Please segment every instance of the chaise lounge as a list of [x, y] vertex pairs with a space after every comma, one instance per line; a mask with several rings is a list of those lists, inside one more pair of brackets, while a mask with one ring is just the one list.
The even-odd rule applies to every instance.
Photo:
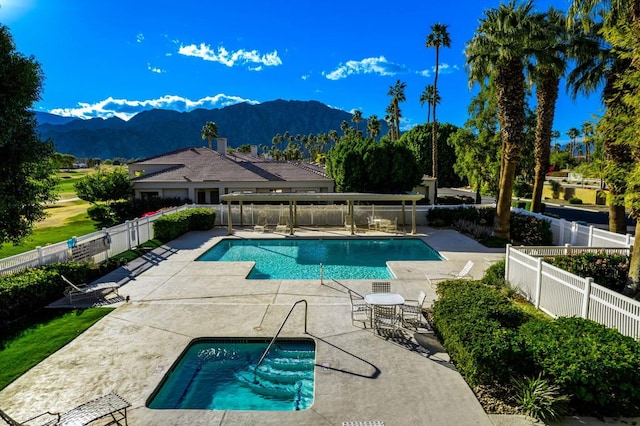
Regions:
[[89, 297], [98, 298], [98, 296], [102, 296], [104, 291], [108, 290], [106, 293], [113, 292], [118, 295], [119, 284], [114, 282], [109, 282], [93, 284], [75, 284], [65, 277], [66, 276], [61, 275], [62, 280], [68, 285], [63, 294], [68, 297], [71, 304], [75, 298]]

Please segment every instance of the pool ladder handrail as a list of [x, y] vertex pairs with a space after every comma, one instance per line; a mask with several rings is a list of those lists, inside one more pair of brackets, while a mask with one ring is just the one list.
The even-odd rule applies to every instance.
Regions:
[[304, 302], [305, 306], [304, 327], [304, 333], [307, 334], [307, 318], [308, 304], [305, 298], [297, 301], [293, 304], [285, 318], [281, 324], [277, 332], [271, 340], [269, 344], [254, 369], [254, 382], [256, 382], [256, 374], [257, 368], [261, 365], [269, 351], [271, 347], [279, 335], [284, 326], [286, 322], [289, 318], [294, 308], [300, 303]]

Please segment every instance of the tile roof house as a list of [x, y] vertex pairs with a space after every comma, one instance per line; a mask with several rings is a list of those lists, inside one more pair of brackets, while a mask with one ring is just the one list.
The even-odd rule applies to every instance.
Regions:
[[155, 197], [167, 198], [172, 197], [187, 198], [198, 204], [216, 204], [220, 202], [220, 195], [241, 192], [261, 193], [280, 192], [334, 192], [334, 181], [326, 176], [323, 168], [306, 163], [274, 161], [258, 157], [256, 146], [252, 147], [252, 154], [226, 153], [226, 140], [218, 140], [218, 152], [205, 147], [197, 148], [187, 148], [128, 164], [129, 174], [134, 185], [135, 197], [143, 199]]

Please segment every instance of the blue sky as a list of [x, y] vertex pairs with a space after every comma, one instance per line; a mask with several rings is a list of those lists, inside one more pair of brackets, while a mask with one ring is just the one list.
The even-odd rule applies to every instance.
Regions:
[[[86, 118], [117, 116], [126, 119], [145, 109], [162, 108], [184, 111], [199, 108], [217, 108], [243, 101], [258, 103], [277, 99], [298, 100], [315, 100], [346, 111], [361, 110], [365, 118], [373, 114], [382, 119], [390, 99], [386, 91], [399, 79], [406, 83], [406, 101], [401, 105], [404, 130], [425, 121], [427, 108], [420, 105], [419, 98], [426, 85], [434, 82], [435, 50], [425, 48], [425, 38], [433, 23], [449, 24], [452, 46], [441, 50], [438, 87], [443, 100], [438, 108], [438, 120], [463, 126], [473, 90], [469, 88], [463, 51], [466, 43], [471, 39], [484, 10], [498, 6], [499, 0], [417, 1], [336, 1], [242, 0], [228, 1], [108, 0], [0, 0], [0, 22], [10, 28], [18, 51], [33, 56], [41, 63], [45, 76], [42, 100], [35, 105], [37, 110]], [[602, 113], [599, 93], [572, 102], [562, 86], [553, 128], [565, 132]], [[535, 7], [542, 12], [550, 6], [566, 11], [568, 0], [538, 0]]]

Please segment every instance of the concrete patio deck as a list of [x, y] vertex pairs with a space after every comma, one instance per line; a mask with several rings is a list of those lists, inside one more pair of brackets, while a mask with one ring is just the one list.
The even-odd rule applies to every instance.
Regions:
[[[345, 421], [383, 420], [386, 425], [490, 425], [500, 423], [486, 414], [429, 329], [404, 330], [401, 336], [386, 340], [359, 323], [352, 324], [347, 288], [363, 295], [370, 290], [370, 280], [249, 280], [245, 279], [253, 262], [195, 262], [196, 258], [226, 235], [226, 228], [205, 232], [190, 233], [157, 249], [104, 277], [102, 281], [121, 282], [120, 297], [112, 302], [116, 309], [72, 342], [39, 364], [0, 392], [0, 406], [15, 419], [24, 419], [44, 411], [66, 411], [93, 398], [114, 391], [133, 404], [128, 412], [130, 425], [340, 425]], [[316, 342], [315, 398], [311, 409], [291, 412], [258, 411], [155, 410], [145, 408], [146, 401], [181, 352], [192, 339], [199, 337], [272, 337], [294, 302], [302, 299], [308, 302], [308, 335], [303, 335], [304, 307], [297, 306], [280, 335], [287, 337], [313, 337]], [[480, 278], [489, 261], [504, 258], [504, 251], [489, 249], [454, 231], [418, 228], [418, 235], [448, 260], [441, 262], [389, 262], [396, 277], [392, 281], [392, 290], [414, 300], [421, 289], [427, 293], [427, 304], [436, 297], [434, 289], [427, 284], [425, 273], [458, 272], [468, 260], [474, 260], [473, 277]], [[295, 237], [368, 237], [387, 234], [372, 232], [350, 236], [343, 230], [315, 230], [297, 229]], [[236, 230], [236, 238], [286, 238], [278, 234]]]

